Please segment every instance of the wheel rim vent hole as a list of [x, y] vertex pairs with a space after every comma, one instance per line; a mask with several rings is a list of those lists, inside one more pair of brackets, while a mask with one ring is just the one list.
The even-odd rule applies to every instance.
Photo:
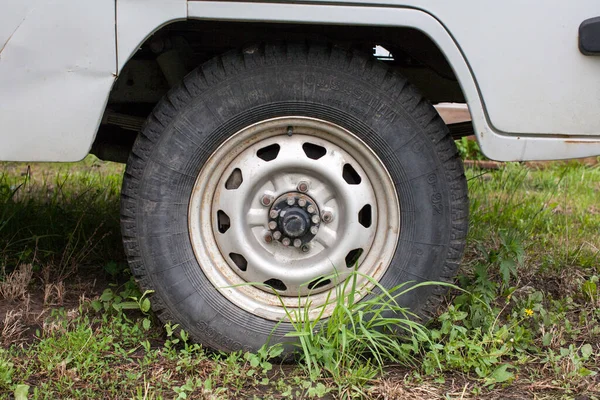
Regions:
[[367, 204], [359, 211], [358, 216], [358, 220], [360, 224], [366, 228], [370, 227], [372, 223], [372, 208], [370, 204]]
[[318, 289], [325, 286], [329, 285], [331, 282], [331, 280], [329, 279], [318, 278], [309, 283], [308, 288], [309, 290]]
[[217, 213], [217, 221], [218, 231], [223, 234], [230, 228], [231, 224], [229, 216], [224, 212], [220, 209]]
[[362, 180], [360, 176], [356, 170], [349, 164], [345, 164], [343, 168], [343, 179], [350, 185], [356, 185], [360, 184]]
[[243, 181], [243, 178], [241, 170], [239, 168], [235, 168], [230, 175], [225, 183], [225, 188], [228, 190], [233, 190], [238, 189], [241, 185]]
[[304, 143], [302, 147], [307, 157], [314, 160], [317, 160], [323, 157], [327, 152], [327, 150], [323, 147], [315, 144], [309, 143]]
[[235, 253], [230, 253], [229, 256], [230, 258], [242, 272], [247, 270], [247, 265], [248, 265], [247, 261], [242, 255]]
[[276, 290], [281, 291], [286, 291], [287, 289], [286, 285], [280, 280], [278, 279], [273, 279], [275, 278], [271, 279], [270, 279], [264, 282], [264, 284], [269, 286]]
[[346, 255], [345, 259], [347, 268], [353, 268], [356, 266], [359, 259], [363, 252], [363, 249], [355, 249], [351, 251]]
[[268, 162], [273, 160], [276, 159], [280, 151], [280, 147], [278, 144], [275, 144], [262, 148], [257, 151], [257, 157], [261, 158], [263, 160]]

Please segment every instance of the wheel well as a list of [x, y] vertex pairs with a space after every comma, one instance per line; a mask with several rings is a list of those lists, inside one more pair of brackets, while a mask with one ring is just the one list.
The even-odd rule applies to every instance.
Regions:
[[[399, 71], [433, 103], [446, 102], [464, 102], [464, 96], [454, 72], [443, 53], [431, 39], [421, 31], [412, 28], [266, 23], [186, 20], [175, 22], [165, 26], [150, 36], [124, 66], [110, 94], [103, 120], [91, 151], [101, 158], [125, 162], [133, 141], [143, 122], [160, 99], [191, 70], [214, 57], [229, 50], [254, 43], [278, 40], [328, 42], [348, 48], [354, 48], [371, 54]], [[391, 53], [391, 57], [385, 57], [385, 49]], [[379, 54], [374, 53], [375, 46], [379, 46]]]

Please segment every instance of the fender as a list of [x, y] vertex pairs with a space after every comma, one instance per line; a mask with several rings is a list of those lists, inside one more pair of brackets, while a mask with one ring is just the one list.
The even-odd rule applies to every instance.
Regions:
[[[187, 17], [206, 20], [260, 21], [276, 22], [359, 25], [408, 27], [420, 30], [429, 36], [446, 56], [458, 79], [468, 104], [477, 138], [483, 152], [489, 158], [501, 161], [510, 161], [576, 158], [592, 156], [600, 154], [600, 125], [594, 135], [543, 134], [539, 132], [511, 134], [503, 132], [493, 127], [490, 121], [473, 72], [460, 48], [446, 28], [436, 17], [426, 11], [406, 6], [365, 6], [369, 1], [360, 2], [360, 5], [341, 5], [348, 3], [319, 1], [313, 0], [313, 4], [273, 3], [252, 3], [225, 1], [189, 1]], [[402, 3], [422, 4], [423, 2], [407, 1]], [[597, 118], [591, 122], [597, 124]], [[574, 51], [578, 51], [575, 43]]]
[[120, 72], [125, 64], [135, 53], [144, 41], [152, 34], [165, 25], [178, 20], [184, 20], [187, 16], [187, 4], [186, 0], [116, 0], [117, 5], [116, 22], [118, 38], [117, 37], [118, 70]]

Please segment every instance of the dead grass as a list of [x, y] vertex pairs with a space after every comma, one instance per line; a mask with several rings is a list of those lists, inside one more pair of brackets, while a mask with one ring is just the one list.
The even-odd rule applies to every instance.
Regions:
[[27, 292], [28, 287], [31, 282], [33, 275], [33, 268], [31, 264], [22, 264], [16, 269], [4, 277], [6, 277], [4, 281], [0, 282], [0, 298], [7, 300], [11, 300], [24, 299]]
[[2, 344], [7, 347], [11, 345], [20, 341], [28, 328], [25, 326], [24, 321], [27, 312], [21, 309], [14, 309], [8, 311], [5, 315], [2, 325], [1, 335], [2, 339]]
[[51, 306], [62, 305], [64, 300], [65, 290], [65, 286], [63, 281], [59, 281], [58, 283], [48, 283], [44, 285], [44, 299], [43, 301], [45, 306]]
[[[516, 380], [510, 384], [498, 385], [482, 390], [480, 382], [464, 374], [447, 374], [443, 383], [424, 376], [418, 383], [406, 378], [410, 375], [410, 371], [389, 371], [387, 376], [375, 383], [369, 392], [369, 399], [386, 400], [472, 400], [480, 399], [491, 400], [521, 400], [525, 399], [548, 400], [566, 399], [593, 400], [600, 398], [600, 381], [596, 379], [581, 380], [577, 382], [573, 381], [571, 387], [565, 387], [552, 378], [538, 375], [541, 366], [537, 366], [528, 370], [523, 370]], [[574, 393], [588, 393], [583, 395], [574, 395]]]

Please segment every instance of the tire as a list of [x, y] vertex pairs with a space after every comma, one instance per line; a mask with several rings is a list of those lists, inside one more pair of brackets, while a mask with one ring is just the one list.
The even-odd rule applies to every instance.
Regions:
[[[293, 44], [266, 44], [233, 51], [212, 60], [193, 71], [156, 106], [132, 149], [123, 183], [121, 212], [124, 243], [131, 270], [143, 289], [153, 289], [152, 306], [162, 321], [177, 322], [197, 342], [220, 351], [257, 350], [266, 342], [283, 342], [291, 324], [277, 322], [282, 316], [281, 298], [290, 308], [309, 297], [319, 304], [340, 280], [318, 281], [318, 277], [334, 271], [344, 277], [356, 267], [389, 289], [406, 281], [452, 281], [462, 256], [468, 224], [467, 181], [454, 143], [438, 113], [407, 81], [385, 65], [366, 56], [332, 46]], [[422, 317], [434, 313], [445, 291], [441, 286], [423, 286], [400, 298], [401, 304]], [[324, 259], [335, 259], [335, 265], [325, 266]], [[279, 299], [273, 293], [273, 288], [283, 294]]]

